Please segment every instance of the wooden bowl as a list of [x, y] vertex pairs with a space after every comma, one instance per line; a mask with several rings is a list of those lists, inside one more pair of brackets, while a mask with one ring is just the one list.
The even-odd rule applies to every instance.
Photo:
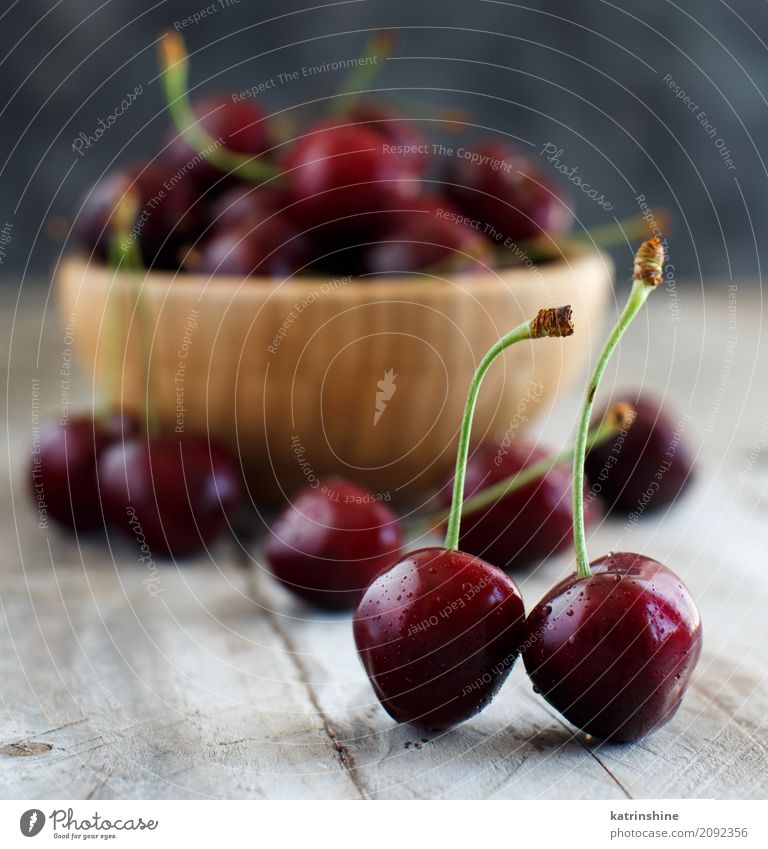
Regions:
[[120, 275], [76, 256], [63, 261], [57, 272], [61, 311], [75, 347], [101, 391], [108, 373], [105, 365], [119, 357], [122, 405], [129, 409], [144, 410], [148, 398], [162, 427], [179, 432], [209, 431], [240, 455], [255, 499], [271, 502], [291, 494], [298, 486], [335, 472], [362, 482], [381, 498], [395, 501], [432, 490], [451, 468], [468, 384], [479, 359], [498, 337], [545, 306], [572, 304], [577, 332], [569, 339], [522, 343], [509, 350], [489, 372], [480, 394], [472, 438], [518, 429], [538, 415], [584, 367], [593, 348], [593, 334], [601, 332], [611, 286], [612, 263], [604, 254], [584, 249], [548, 264], [445, 279], [426, 279], [418, 276], [370, 281], [346, 278], [303, 278], [281, 281], [152, 272], [142, 276]]

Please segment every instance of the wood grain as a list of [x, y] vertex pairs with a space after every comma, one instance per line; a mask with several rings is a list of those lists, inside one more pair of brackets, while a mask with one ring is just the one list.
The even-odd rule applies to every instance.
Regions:
[[[150, 594], [143, 583], [146, 572], [129, 543], [115, 539], [74, 539], [51, 528], [41, 529], [21, 482], [28, 454], [34, 383], [38, 377], [41, 413], [54, 413], [62, 400], [59, 367], [66, 344], [53, 316], [44, 312], [45, 291], [25, 293], [16, 313], [13, 292], [2, 291], [3, 349], [10, 351], [4, 433], [8, 462], [0, 499], [5, 554], [0, 565], [0, 796], [11, 798], [718, 798], [768, 797], [768, 624], [764, 550], [768, 525], [768, 415], [762, 381], [768, 362], [760, 337], [759, 296], [738, 293], [736, 351], [726, 344], [733, 334], [730, 296], [725, 288], [708, 291], [705, 301], [693, 290], [682, 299], [682, 315], [674, 323], [666, 296], [651, 300], [648, 319], [636, 322], [602, 393], [641, 381], [658, 388], [681, 415], [691, 415], [690, 439], [699, 452], [694, 490], [667, 516], [649, 518], [632, 529], [608, 520], [594, 530], [589, 545], [595, 554], [615, 548], [643, 551], [680, 571], [700, 605], [705, 628], [705, 651], [693, 686], [673, 723], [632, 747], [597, 745], [571, 730], [533, 691], [521, 667], [516, 667], [499, 697], [483, 715], [438, 737], [394, 725], [378, 705], [357, 661], [347, 618], [319, 616], [289, 597], [262, 570], [258, 539], [224, 543], [207, 558], [160, 570], [161, 594]], [[542, 419], [539, 432], [553, 444], [568, 437], [577, 399], [575, 393]], [[519, 579], [528, 605], [571, 565], [566, 555]], [[87, 380], [71, 386], [74, 403], [85, 400]], [[38, 369], [36, 339], [42, 338]]]

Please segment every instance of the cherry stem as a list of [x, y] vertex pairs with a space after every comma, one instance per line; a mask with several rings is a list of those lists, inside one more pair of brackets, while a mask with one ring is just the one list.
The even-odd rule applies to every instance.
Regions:
[[397, 36], [388, 29], [373, 35], [368, 41], [364, 52], [354, 67], [348, 72], [334, 96], [333, 100], [327, 108], [328, 115], [338, 117], [348, 114], [357, 103], [362, 95], [367, 93], [370, 85], [380, 71], [379, 60], [388, 58], [393, 52], [397, 44]]
[[224, 173], [235, 173], [242, 179], [259, 184], [279, 177], [280, 172], [277, 167], [265, 161], [232, 151], [222, 145], [226, 140], [213, 138], [203, 130], [189, 100], [188, 85], [189, 57], [182, 37], [178, 32], [168, 31], [162, 35], [158, 45], [158, 52], [162, 83], [167, 105], [175, 128], [194, 152]]
[[[528, 466], [523, 470], [509, 476], [465, 499], [462, 506], [462, 517], [494, 505], [508, 495], [522, 489], [545, 476], [550, 470], [567, 462], [572, 461], [575, 449], [573, 445]], [[587, 442], [588, 450], [607, 441], [630, 426], [635, 414], [634, 408], [624, 403], [617, 403], [608, 413], [601, 423], [589, 431]], [[431, 514], [414, 523], [413, 527], [433, 527], [443, 523], [448, 517], [450, 511], [446, 509]]]
[[389, 93], [386, 99], [392, 102], [402, 111], [406, 112], [409, 118], [416, 118], [428, 120], [443, 125], [442, 130], [457, 134], [465, 132], [473, 118], [472, 113], [467, 110], [457, 107], [448, 107], [428, 102], [421, 99], [398, 91]]
[[[137, 241], [131, 230], [137, 217], [139, 204], [136, 194], [129, 189], [119, 201], [107, 226], [110, 230], [108, 246], [109, 265], [114, 269], [113, 285], [116, 281], [121, 269], [140, 270], [143, 264]], [[103, 416], [107, 417], [116, 409], [119, 392], [119, 366], [120, 342], [122, 327], [122, 310], [119, 302], [111, 306], [110, 327], [109, 351], [107, 359], [103, 408]]]
[[459, 435], [451, 508], [448, 517], [444, 547], [450, 550], [458, 550], [464, 486], [472, 424], [479, 390], [486, 373], [495, 359], [506, 349], [519, 341], [549, 337], [564, 337], [573, 334], [572, 310], [569, 305], [553, 308], [543, 309], [538, 312], [534, 319], [523, 323], [499, 339], [483, 357], [474, 374], [469, 389]]
[[[144, 265], [137, 236], [132, 230], [139, 213], [139, 199], [135, 192], [129, 188], [117, 204], [110, 223], [112, 234], [109, 245], [109, 255], [110, 263], [115, 270], [115, 280], [120, 270], [133, 272], [133, 287], [135, 296], [134, 311], [136, 318], [139, 345], [142, 354], [144, 375], [147, 382], [146, 395], [146, 433], [151, 436], [156, 430], [156, 421], [149, 386], [150, 359], [147, 335], [150, 323], [142, 293], [142, 280], [139, 272], [143, 272]], [[119, 359], [119, 347], [114, 347], [109, 359], [107, 383], [108, 387], [108, 411], [113, 410], [115, 400], [118, 395]], [[113, 346], [117, 346], [122, 337], [122, 313], [114, 308], [113, 317], [121, 319], [119, 324], [114, 320], [113, 335]]]
[[642, 307], [651, 291], [662, 282], [665, 254], [660, 237], [654, 237], [641, 245], [635, 256], [632, 290], [616, 325], [607, 339], [587, 387], [579, 419], [573, 459], [572, 501], [574, 542], [577, 566], [577, 574], [581, 577], [589, 577], [591, 573], [587, 551], [584, 517], [584, 465], [587, 447], [588, 430], [596, 392], [611, 357], [626, 329]]
[[[603, 248], [613, 247], [647, 235], [649, 228], [645, 217], [637, 215], [589, 228], [581, 232], [558, 238], [549, 236], [540, 236], [519, 242], [516, 246], [527, 252], [539, 257], [553, 256], [555, 252], [563, 253], [569, 247], [588, 244]], [[670, 216], [663, 208], [655, 211], [656, 221], [663, 227], [669, 225]]]

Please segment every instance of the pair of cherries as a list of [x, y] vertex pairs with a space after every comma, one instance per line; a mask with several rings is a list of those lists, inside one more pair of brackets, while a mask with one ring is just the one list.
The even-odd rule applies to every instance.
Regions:
[[192, 435], [149, 437], [142, 433], [139, 421], [129, 414], [116, 414], [101, 420], [86, 415], [48, 423], [42, 430], [31, 471], [35, 500], [43, 502], [53, 519], [78, 532], [94, 531], [107, 523], [122, 530], [134, 539], [140, 536], [153, 556], [179, 558], [203, 552], [227, 527], [242, 499], [243, 489], [239, 468], [229, 454], [204, 436]]
[[[445, 547], [425, 548], [406, 555], [372, 581], [356, 609], [353, 632], [361, 659], [381, 704], [396, 720], [438, 730], [449, 727], [481, 711], [497, 693], [521, 652], [534, 687], [574, 725], [598, 738], [619, 742], [638, 739], [668, 721], [678, 708], [701, 651], [701, 625], [696, 605], [678, 577], [657, 561], [636, 553], [612, 553], [589, 564], [584, 541], [584, 462], [592, 401], [604, 367], [626, 326], [661, 279], [663, 251], [657, 240], [650, 240], [637, 253], [632, 294], [616, 330], [608, 340], [584, 401], [574, 457], [572, 514], [578, 571], [557, 585], [526, 615], [517, 585], [502, 570], [468, 551], [459, 551], [459, 525], [472, 413], [481, 378], [496, 355], [514, 340], [569, 333], [565, 312], [546, 311], [506, 336], [487, 354], [474, 380], [463, 424]], [[318, 560], [308, 563], [304, 574], [291, 573], [286, 528], [278, 526], [266, 550], [271, 569], [286, 583], [317, 581]], [[318, 533], [333, 536], [333, 525], [325, 526], [330, 514], [315, 515]], [[391, 532], [387, 544], [379, 553], [394, 560], [397, 539]], [[374, 563], [373, 549], [367, 548], [358, 561]], [[365, 530], [370, 540], [376, 517], [371, 516]], [[300, 527], [301, 509], [294, 508], [294, 523]], [[331, 550], [317, 550], [314, 555], [333, 557]], [[273, 557], [276, 548], [282, 552], [282, 561]]]

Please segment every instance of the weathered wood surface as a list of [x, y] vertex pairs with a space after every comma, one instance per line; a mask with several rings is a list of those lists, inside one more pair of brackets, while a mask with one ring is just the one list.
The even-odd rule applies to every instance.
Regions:
[[[765, 391], [768, 349], [761, 339], [760, 293], [716, 287], [705, 296], [693, 285], [680, 297], [677, 321], [668, 292], [651, 299], [649, 320], [638, 320], [603, 391], [644, 382], [670, 398], [680, 415], [690, 415], [689, 435], [699, 450], [697, 482], [691, 494], [666, 517], [651, 518], [630, 529], [607, 521], [591, 534], [594, 554], [620, 548], [645, 552], [680, 571], [699, 603], [705, 625], [705, 651], [694, 685], [674, 722], [645, 741], [633, 746], [594, 746], [575, 734], [533, 693], [521, 667], [515, 667], [499, 698], [481, 716], [443, 735], [421, 735], [408, 727], [395, 727], [376, 702], [357, 662], [347, 618], [319, 616], [291, 599], [261, 571], [258, 543], [224, 545], [199, 562], [160, 571], [160, 593], [146, 591], [146, 571], [130, 545], [100, 540], [77, 541], [52, 529], [40, 530], [22, 481], [30, 434], [34, 378], [40, 377], [40, 413], [56, 412], [64, 340], [41, 290], [24, 295], [17, 312], [14, 291], [2, 291], [3, 350], [9, 352], [5, 445], [8, 461], [1, 497], [3, 556], [0, 566], [0, 798], [517, 798], [768, 797], [768, 585], [765, 556], [768, 522], [768, 404]], [[537, 430], [554, 443], [569, 433], [577, 401], [575, 394], [543, 416]], [[565, 555], [519, 581], [528, 605], [571, 566]], [[82, 380], [72, 399], [83, 400], [87, 382]]]

